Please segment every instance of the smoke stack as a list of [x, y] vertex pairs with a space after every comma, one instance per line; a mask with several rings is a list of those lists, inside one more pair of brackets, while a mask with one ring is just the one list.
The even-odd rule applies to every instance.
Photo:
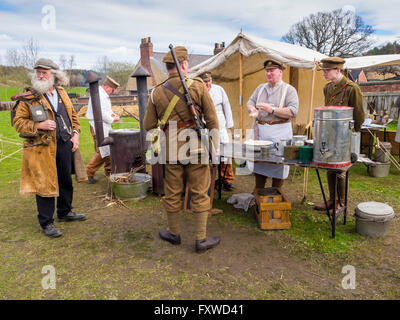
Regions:
[[141, 65], [150, 73], [152, 80], [153, 85], [157, 85], [156, 84], [153, 73], [151, 68], [150, 59], [154, 54], [153, 53], [153, 45], [151, 41], [151, 37], [146, 37], [148, 38], [142, 38], [141, 41], [140, 47]]
[[225, 42], [221, 42], [223, 43], [215, 43], [214, 54], [215, 55], [219, 53], [220, 52], [225, 49]]

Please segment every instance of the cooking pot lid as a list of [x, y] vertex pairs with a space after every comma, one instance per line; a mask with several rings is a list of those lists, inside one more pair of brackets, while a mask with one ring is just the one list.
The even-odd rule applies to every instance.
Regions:
[[244, 144], [254, 146], [269, 146], [273, 144], [273, 142], [268, 140], [255, 140], [249, 139], [244, 142]]
[[386, 219], [394, 217], [395, 214], [392, 207], [384, 203], [376, 202], [361, 202], [363, 203], [359, 203], [355, 209], [355, 213], [361, 218], [365, 218], [369, 219], [378, 220]]

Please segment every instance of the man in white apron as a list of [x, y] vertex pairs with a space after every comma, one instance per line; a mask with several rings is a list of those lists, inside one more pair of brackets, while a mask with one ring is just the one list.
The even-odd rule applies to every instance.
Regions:
[[[284, 64], [273, 59], [269, 59], [264, 62], [264, 67], [266, 71], [266, 77], [268, 82], [260, 85], [255, 90], [247, 103], [247, 108], [250, 116], [256, 119], [253, 127], [255, 132], [255, 140], [268, 140], [274, 142], [278, 142], [282, 139], [291, 140], [293, 135], [292, 130], [291, 119], [296, 117], [298, 110], [299, 103], [296, 89], [292, 86], [282, 81], [283, 70], [286, 68]], [[272, 178], [272, 187], [281, 188], [284, 180], [288, 177], [289, 171], [289, 166], [273, 164], [248, 162], [249, 169], [255, 173], [255, 189], [264, 188], [267, 177]]]
[[[210, 72], [203, 72], [200, 76], [204, 82], [208, 90], [213, 102], [218, 119], [219, 124], [220, 138], [220, 144], [226, 144], [230, 142], [228, 131], [227, 129], [233, 128], [234, 125], [232, 113], [230, 104], [226, 93], [222, 87], [218, 85], [212, 84], [212, 77]], [[232, 165], [227, 158], [221, 158], [221, 170], [223, 182], [223, 186], [226, 191], [231, 191], [233, 187], [234, 175]]]

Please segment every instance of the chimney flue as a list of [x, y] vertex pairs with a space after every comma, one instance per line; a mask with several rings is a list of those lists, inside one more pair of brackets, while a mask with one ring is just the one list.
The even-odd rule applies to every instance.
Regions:
[[221, 43], [215, 43], [214, 54], [215, 55], [219, 53], [220, 52], [225, 49], [225, 43], [223, 42]]

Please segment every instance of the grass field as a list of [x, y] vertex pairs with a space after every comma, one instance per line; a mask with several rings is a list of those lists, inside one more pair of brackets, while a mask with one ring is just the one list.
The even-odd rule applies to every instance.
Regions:
[[[100, 179], [98, 184], [74, 183], [74, 210], [88, 214], [88, 221], [68, 224], [55, 223], [63, 232], [63, 237], [49, 240], [41, 232], [37, 222], [34, 196], [20, 196], [19, 181], [21, 151], [12, 156], [0, 162], [0, 253], [0, 299], [384, 299], [398, 299], [400, 295], [400, 225], [398, 219], [393, 222], [390, 235], [382, 239], [365, 238], [355, 232], [355, 220], [352, 213], [358, 202], [377, 201], [389, 203], [398, 215], [400, 211], [400, 172], [392, 166], [389, 177], [373, 178], [367, 175], [365, 166], [359, 163], [350, 170], [350, 205], [347, 224], [343, 226], [343, 219], [339, 218], [335, 240], [330, 237], [330, 229], [327, 216], [312, 210], [314, 204], [322, 199], [315, 172], [310, 170], [307, 198], [302, 204], [303, 169], [292, 170], [283, 190], [292, 205], [291, 216], [292, 229], [266, 232], [259, 230], [252, 208], [247, 212], [232, 207], [225, 201], [234, 193], [250, 192], [254, 185], [254, 178], [250, 176], [235, 176], [234, 192], [224, 192], [221, 200], [214, 200], [214, 206], [223, 209], [223, 213], [209, 218], [208, 235], [220, 235], [222, 239], [220, 246], [202, 255], [193, 253], [194, 218], [191, 214], [181, 214], [183, 244], [177, 247], [161, 241], [157, 234], [159, 229], [165, 227], [165, 218], [159, 196], [151, 194], [142, 201], [125, 201], [123, 205], [104, 200], [107, 184], [101, 169], [96, 176]], [[0, 159], [21, 148], [21, 140], [9, 123], [9, 111], [2, 111], [0, 117]], [[81, 119], [80, 149], [86, 164], [93, 154], [93, 144], [87, 120]], [[341, 286], [343, 265], [354, 265], [357, 269], [357, 289], [344, 291]], [[41, 271], [46, 264], [56, 267], [57, 285], [56, 290], [44, 290], [41, 285], [43, 275]], [[112, 124], [114, 128], [137, 128], [137, 122], [131, 118], [123, 118], [123, 122]], [[320, 175], [326, 184], [325, 173]]]
[[[11, 97], [16, 94], [23, 92], [24, 88], [22, 87], [18, 87], [0, 86], [0, 101], [11, 101]], [[68, 93], [76, 93], [81, 96], [85, 95], [87, 87], [73, 87], [67, 90]]]

